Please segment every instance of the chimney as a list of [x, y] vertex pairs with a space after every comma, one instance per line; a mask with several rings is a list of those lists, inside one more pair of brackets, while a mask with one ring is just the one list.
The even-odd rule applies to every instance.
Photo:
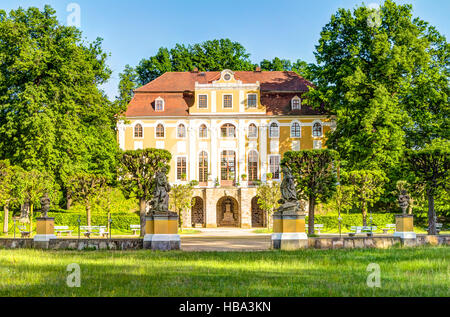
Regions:
[[194, 67], [193, 71], [194, 73], [198, 73], [198, 71], [199, 71], [197, 67]]
[[257, 66], [255, 71], [257, 72], [261, 72], [261, 67], [259, 66]]

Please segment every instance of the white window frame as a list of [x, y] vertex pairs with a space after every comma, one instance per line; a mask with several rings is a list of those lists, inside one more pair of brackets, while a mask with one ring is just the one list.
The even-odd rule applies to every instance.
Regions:
[[[272, 179], [278, 181], [281, 179], [281, 155], [277, 154], [271, 154], [269, 155], [268, 156], [268, 172], [271, 173], [272, 173], [273, 177]], [[279, 172], [279, 178], [275, 178], [275, 174], [271, 171], [271, 158], [273, 157], [278, 157], [279, 162], [278, 166]]]
[[[248, 129], [247, 134], [248, 139], [258, 139], [259, 132], [258, 125], [256, 123], [252, 122], [251, 121], [248, 125]], [[253, 125], [256, 127], [256, 136], [250, 136], [250, 126]]]
[[[233, 94], [223, 94], [222, 97], [222, 108], [225, 109], [233, 109], [233, 102], [234, 102], [233, 98]], [[225, 107], [225, 96], [231, 96], [231, 107]]]
[[[316, 120], [312, 122], [311, 129], [311, 134], [313, 138], [322, 138], [323, 136], [324, 130], [324, 126], [322, 121], [320, 120]], [[321, 125], [321, 135], [319, 136], [314, 136], [314, 126], [317, 122], [318, 123]]]
[[[280, 124], [276, 121], [271, 121], [268, 126], [269, 134], [269, 138], [279, 138], [280, 136]], [[272, 130], [271, 127], [274, 124], [278, 125], [277, 126], [277, 134], [276, 136], [272, 136], [271, 133]]]
[[[256, 93], [248, 93], [247, 96], [247, 108], [258, 108], [258, 94]], [[255, 102], [256, 102], [254, 106], [249, 105], [249, 97], [250, 95], [254, 95], [255, 97]]]
[[[199, 94], [198, 97], [197, 108], [200, 109], [208, 109], [209, 107], [209, 101], [208, 94]], [[201, 96], [205, 96], [206, 98], [206, 107], [200, 107], [200, 98]]]
[[[290, 125], [290, 137], [293, 138], [301, 138], [302, 136], [302, 126], [301, 122], [300, 122], [297, 120], [293, 120]], [[298, 124], [300, 127], [300, 135], [298, 136], [294, 136], [292, 133], [292, 129], [294, 125], [294, 124]]]
[[[176, 181], [180, 183], [181, 182], [187, 182], [189, 179], [189, 174], [188, 176], [189, 171], [189, 167], [188, 156], [186, 155], [177, 155], [175, 159], [175, 177]], [[178, 159], [181, 158], [185, 158], [186, 166], [186, 179], [184, 180], [178, 178]]]
[[[134, 122], [134, 123], [132, 127], [133, 131], [133, 139], [141, 140], [144, 139], [145, 133], [144, 125], [141, 121], [138, 121]], [[136, 137], [135, 134], [135, 129], [137, 125], [141, 125], [142, 129], [142, 137]]]
[[[154, 133], [155, 139], [161, 140], [166, 138], [166, 128], [163, 122], [156, 122], [155, 125], [154, 129]], [[157, 134], [157, 128], [159, 124], [160, 126], [160, 123], [163, 127], [164, 131], [164, 137], [158, 137]]]
[[[179, 139], [186, 139], [187, 137], [187, 128], [185, 123], [181, 122], [177, 124], [176, 129], [176, 138]], [[179, 134], [179, 128], [182, 124], [184, 127], [184, 135], [185, 133], [184, 137], [180, 137]]]
[[[208, 126], [206, 123], [201, 123], [198, 127], [197, 131], [198, 133], [198, 138], [202, 140], [208, 139], [209, 135]], [[206, 130], [206, 137], [201, 137], [200, 134], [200, 128], [203, 126], [205, 126]]]
[[[158, 112], [163, 112], [165, 109], [165, 102], [163, 98], [159, 97], [155, 99], [155, 111]], [[162, 103], [162, 110], [158, 110], [158, 101], [161, 101]]]
[[[291, 110], [301, 110], [302, 105], [302, 101], [300, 97], [296, 96], [292, 98], [291, 101]], [[297, 100], [299, 101], [299, 107], [298, 109], [294, 109], [294, 101], [298, 101]]]

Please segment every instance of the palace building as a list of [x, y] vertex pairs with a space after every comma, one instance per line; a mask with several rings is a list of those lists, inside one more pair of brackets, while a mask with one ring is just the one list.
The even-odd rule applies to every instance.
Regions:
[[191, 210], [184, 215], [184, 224], [188, 226], [218, 227], [227, 226], [246, 228], [265, 226], [267, 219], [258, 206], [255, 185], [258, 180], [265, 182], [270, 172], [274, 181], [281, 181], [280, 162], [284, 152], [291, 150], [323, 148], [325, 134], [332, 126], [333, 121], [323, 111], [315, 110], [302, 102], [302, 96], [312, 84], [295, 73], [286, 71], [244, 71], [200, 72], [196, 70], [190, 72], [169, 72], [136, 90], [126, 112], [126, 121], [118, 124], [118, 138], [120, 147], [125, 150], [148, 148], [166, 149], [172, 153], [172, 158], [169, 180], [172, 184], [185, 183], [196, 179], [200, 184], [195, 188], [195, 202]]

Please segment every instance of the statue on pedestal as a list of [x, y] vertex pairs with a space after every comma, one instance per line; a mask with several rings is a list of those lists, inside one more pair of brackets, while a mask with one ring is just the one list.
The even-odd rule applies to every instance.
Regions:
[[398, 200], [400, 208], [401, 208], [404, 215], [408, 214], [406, 212], [409, 206], [410, 200], [410, 196], [408, 195], [406, 190], [402, 190]]
[[41, 217], [44, 218], [48, 218], [48, 212], [50, 208], [50, 200], [48, 196], [48, 192], [47, 194], [46, 192], [40, 200], [41, 204]]
[[167, 179], [166, 172], [167, 171], [164, 167], [162, 170], [157, 172], [155, 178], [155, 189], [154, 193], [153, 198], [150, 203], [151, 206], [150, 213], [156, 214], [169, 213], [169, 194], [171, 187]]
[[290, 170], [286, 165], [282, 167], [283, 176], [284, 176], [280, 187], [282, 198], [278, 201], [281, 205], [277, 211], [280, 214], [286, 215], [293, 214], [299, 214], [303, 213], [303, 209], [300, 204], [297, 198], [297, 195], [294, 178]]

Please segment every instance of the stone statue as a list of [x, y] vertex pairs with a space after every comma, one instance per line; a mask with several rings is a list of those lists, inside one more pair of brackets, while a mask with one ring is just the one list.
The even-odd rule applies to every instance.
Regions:
[[21, 212], [19, 220], [20, 223], [29, 223], [30, 210], [30, 206], [29, 202], [26, 202], [21, 205], [21, 209], [20, 210]]
[[41, 204], [41, 217], [43, 218], [47, 218], [48, 216], [48, 212], [50, 208], [50, 200], [48, 196], [48, 192], [47, 194], [46, 192], [40, 200]]
[[150, 203], [151, 207], [150, 213], [169, 213], [169, 194], [171, 187], [167, 179], [166, 173], [166, 169], [164, 167], [161, 171], [157, 172], [155, 177], [156, 183], [154, 194], [154, 196]]
[[278, 201], [281, 205], [277, 211], [277, 213], [285, 215], [294, 215], [303, 213], [303, 209], [298, 200], [297, 195], [294, 178], [290, 170], [286, 165], [282, 167], [283, 176], [284, 176], [280, 187], [282, 198]]
[[404, 214], [408, 213], [406, 211], [409, 205], [410, 201], [410, 196], [408, 195], [406, 190], [402, 190], [398, 200], [400, 208], [402, 209], [403, 214]]

